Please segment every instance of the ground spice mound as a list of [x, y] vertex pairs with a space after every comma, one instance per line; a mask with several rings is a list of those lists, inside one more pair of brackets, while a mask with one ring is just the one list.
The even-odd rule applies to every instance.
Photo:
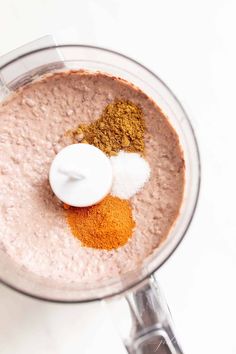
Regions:
[[94, 122], [88, 125], [81, 125], [72, 133], [79, 136], [83, 133], [84, 141], [81, 142], [86, 142], [95, 146], [110, 156], [115, 154], [121, 150], [124, 150], [128, 152], [133, 152], [144, 153], [144, 142], [145, 124], [141, 108], [129, 101], [116, 101], [116, 102], [108, 104], [104, 110], [100, 118]]
[[130, 202], [127, 200], [123, 200], [109, 195], [98, 204], [90, 207], [86, 207], [78, 208], [65, 206], [64, 205], [68, 224], [71, 230], [72, 234], [80, 240], [84, 246], [99, 249], [103, 249], [108, 250], [115, 249], [126, 244], [128, 240], [132, 235], [135, 223], [132, 217], [132, 210]]

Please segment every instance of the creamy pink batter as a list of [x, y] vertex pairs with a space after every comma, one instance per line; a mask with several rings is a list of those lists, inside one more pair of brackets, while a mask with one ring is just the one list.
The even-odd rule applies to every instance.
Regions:
[[[52, 75], [31, 84], [18, 91], [0, 106], [0, 181], [1, 185], [0, 202], [0, 247], [16, 262], [30, 271], [44, 277], [65, 282], [97, 279], [114, 276], [135, 269], [145, 257], [151, 254], [154, 250], [167, 235], [177, 216], [182, 200], [184, 185], [184, 162], [177, 135], [157, 106], [143, 93], [124, 81], [104, 75], [79, 72], [71, 72]], [[141, 192], [132, 199], [133, 211], [137, 226], [133, 236], [125, 246], [111, 251], [98, 250], [82, 247], [79, 240], [73, 237], [66, 223], [63, 208], [51, 191], [48, 180], [48, 173], [51, 162], [57, 152], [63, 147], [71, 143], [65, 136], [66, 130], [75, 128], [79, 123], [86, 123], [98, 118], [104, 107], [115, 99], [128, 99], [142, 107], [147, 125], [146, 144], [146, 157], [152, 169], [151, 179]]]

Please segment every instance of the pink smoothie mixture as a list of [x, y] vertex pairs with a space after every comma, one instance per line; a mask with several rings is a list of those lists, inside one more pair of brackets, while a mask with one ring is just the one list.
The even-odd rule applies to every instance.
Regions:
[[[134, 269], [159, 246], [160, 242], [166, 238], [178, 214], [182, 201], [184, 186], [184, 161], [177, 134], [157, 105], [142, 92], [123, 80], [105, 75], [82, 72], [68, 72], [47, 76], [24, 87], [0, 105], [0, 181], [1, 185], [0, 202], [0, 247], [19, 265], [40, 276], [63, 282], [94, 280], [118, 275]], [[109, 251], [83, 247], [78, 239], [72, 235], [67, 224], [62, 206], [51, 190], [48, 179], [49, 167], [56, 153], [72, 142], [65, 135], [65, 131], [76, 128], [80, 123], [88, 123], [97, 119], [106, 105], [118, 99], [130, 100], [142, 108], [147, 128], [145, 140], [146, 146], [146, 158], [151, 166], [151, 178], [141, 191], [131, 199], [136, 228], [132, 237], [125, 246]]]

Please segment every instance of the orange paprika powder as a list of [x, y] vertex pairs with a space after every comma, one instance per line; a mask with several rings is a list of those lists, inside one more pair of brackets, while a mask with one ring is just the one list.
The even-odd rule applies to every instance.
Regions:
[[113, 196], [109, 195], [98, 204], [88, 207], [77, 208], [64, 205], [68, 224], [71, 230], [72, 234], [80, 240], [84, 246], [98, 249], [111, 250], [122, 246], [126, 244], [128, 240], [132, 235], [135, 223], [132, 217], [132, 210], [130, 202], [127, 200], [123, 200]]

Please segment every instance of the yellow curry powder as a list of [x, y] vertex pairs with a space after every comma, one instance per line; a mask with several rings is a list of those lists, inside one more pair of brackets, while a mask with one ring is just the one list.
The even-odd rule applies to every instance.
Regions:
[[109, 195], [100, 202], [99, 204], [88, 207], [75, 208], [64, 204], [68, 224], [71, 230], [72, 234], [80, 240], [84, 246], [89, 247], [108, 250], [115, 249], [126, 244], [128, 240], [132, 235], [133, 230], [135, 226], [135, 223], [132, 217], [132, 210], [130, 202], [127, 200], [123, 200]]
[[84, 136], [82, 142], [92, 144], [110, 156], [115, 154], [121, 150], [124, 150], [128, 152], [137, 152], [142, 154], [144, 151], [144, 142], [145, 124], [141, 108], [129, 101], [120, 101], [122, 100], [108, 104], [102, 113], [99, 119], [92, 123], [87, 125], [83, 124], [79, 125], [72, 133], [73, 136]]

